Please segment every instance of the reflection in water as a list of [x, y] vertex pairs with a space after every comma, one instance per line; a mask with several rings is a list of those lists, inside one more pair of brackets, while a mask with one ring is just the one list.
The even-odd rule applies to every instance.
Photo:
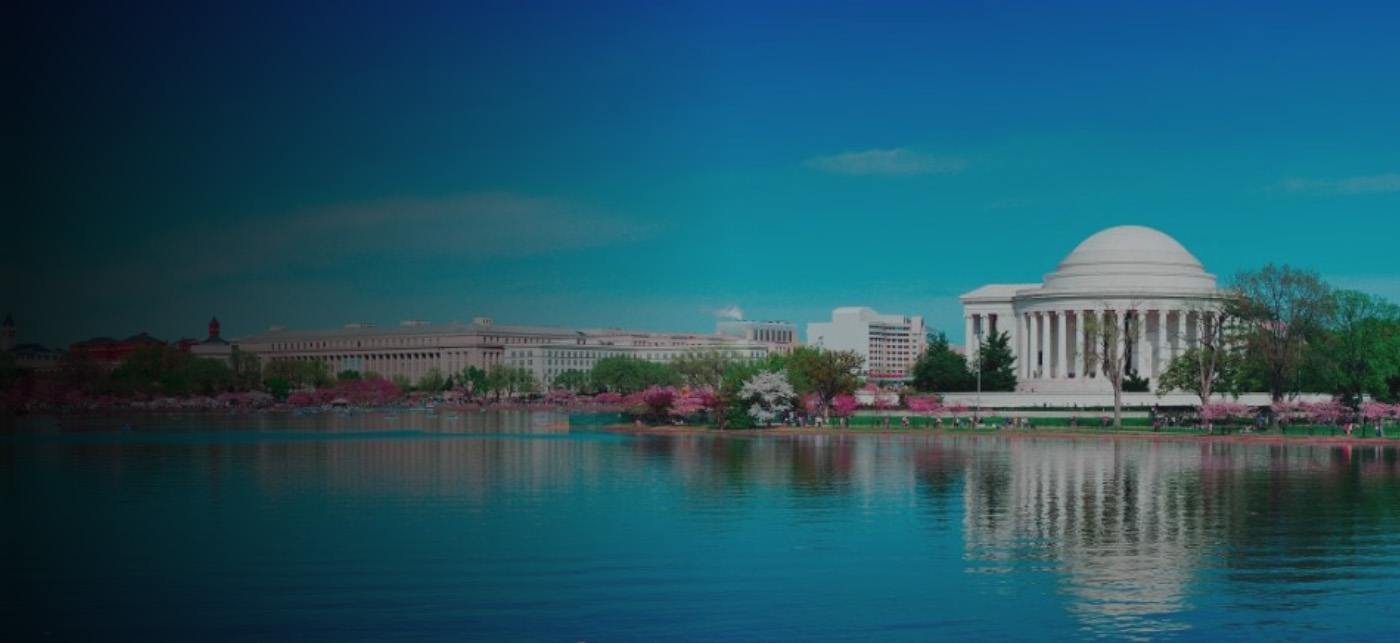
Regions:
[[1018, 440], [974, 446], [964, 498], [968, 557], [988, 571], [1015, 571], [1006, 561], [1046, 559], [1055, 565], [1073, 608], [1091, 626], [1118, 632], [1162, 632], [1177, 626], [1162, 617], [1185, 609], [1189, 583], [1208, 530], [1202, 527], [1206, 517], [1203, 505], [1190, 501], [1197, 490], [1190, 473], [1199, 469], [1200, 453], [1193, 450], [1099, 441]]
[[69, 621], [62, 596], [140, 632], [128, 588], [163, 597], [198, 630], [242, 621], [335, 618], [355, 626], [344, 639], [437, 613], [456, 625], [423, 638], [448, 638], [465, 631], [500, 637], [585, 638], [614, 633], [651, 639], [679, 629], [700, 636], [773, 638], [1158, 636], [1211, 631], [1376, 634], [1400, 628], [1394, 613], [1355, 606], [1392, 601], [1400, 590], [1400, 489], [1395, 448], [954, 436], [823, 435], [797, 436], [631, 435], [601, 431], [602, 420], [542, 413], [402, 413], [143, 418], [136, 427], [115, 419], [28, 419], [7, 428], [0, 454], [11, 470], [0, 485], [0, 500], [26, 518], [5, 533], [6, 570], [30, 588], [12, 606], [38, 620]]

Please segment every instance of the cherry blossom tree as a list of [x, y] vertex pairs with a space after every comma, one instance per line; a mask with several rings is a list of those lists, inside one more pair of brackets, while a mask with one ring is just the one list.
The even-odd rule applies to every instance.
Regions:
[[610, 391], [606, 391], [597, 394], [593, 397], [593, 401], [598, 404], [609, 405], [615, 405], [622, 404], [625, 397], [618, 393]]
[[749, 415], [759, 424], [770, 425], [792, 409], [793, 402], [798, 397], [783, 372], [762, 372], [757, 374], [744, 384], [739, 393], [739, 398], [749, 403]]
[[1349, 413], [1349, 409], [1339, 401], [1333, 400], [1329, 400], [1321, 402], [1302, 404], [1303, 412], [1308, 419], [1319, 424], [1330, 425], [1337, 425], [1342, 423]]
[[669, 412], [674, 417], [682, 419], [690, 418], [705, 412], [709, 409], [715, 396], [714, 389], [703, 387], [682, 389], [674, 398]]
[[1380, 425], [1387, 419], [1394, 417], [1400, 409], [1400, 405], [1393, 405], [1372, 401], [1362, 404], [1361, 410], [1361, 414], [1364, 419], [1375, 424]]
[[1254, 408], [1248, 405], [1239, 403], [1221, 401], [1223, 402], [1212, 402], [1201, 405], [1199, 413], [1202, 421], [1208, 427], [1214, 426], [1215, 422], [1232, 420], [1244, 422], [1253, 417], [1255, 413]]
[[831, 412], [837, 416], [843, 418], [849, 417], [853, 415], [859, 404], [857, 399], [852, 394], [838, 394], [832, 399]]
[[676, 397], [675, 388], [653, 385], [642, 390], [625, 397], [623, 403], [632, 415], [641, 416], [653, 421], [662, 420], [669, 415], [672, 404]]

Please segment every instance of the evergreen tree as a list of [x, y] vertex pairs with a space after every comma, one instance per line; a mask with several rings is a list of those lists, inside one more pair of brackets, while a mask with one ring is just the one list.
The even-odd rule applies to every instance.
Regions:
[[1003, 331], [989, 336], [982, 342], [979, 352], [979, 363], [981, 371], [981, 390], [986, 391], [1014, 391], [1017, 383], [1015, 371], [1015, 359], [1009, 344], [1009, 334]]
[[945, 335], [941, 332], [929, 333], [926, 351], [920, 355], [913, 368], [913, 385], [916, 390], [928, 392], [946, 392], [967, 391], [975, 388], [974, 376], [964, 356], [951, 348]]

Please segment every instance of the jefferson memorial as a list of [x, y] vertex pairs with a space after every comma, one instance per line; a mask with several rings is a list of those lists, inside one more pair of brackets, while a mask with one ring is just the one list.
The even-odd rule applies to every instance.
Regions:
[[975, 360], [979, 339], [1000, 332], [1008, 333], [1016, 361], [1019, 391], [1026, 392], [1065, 393], [1097, 393], [1111, 391], [1111, 383], [1103, 374], [1104, 363], [1083, 349], [1092, 342], [1085, 320], [1101, 319], [1124, 325], [1122, 353], [1126, 372], [1148, 379], [1152, 391], [1171, 360], [1196, 344], [1221, 297], [1215, 277], [1186, 249], [1169, 235], [1148, 227], [1130, 225], [1107, 228], [1085, 239], [1039, 284], [990, 284], [962, 295], [969, 360]]

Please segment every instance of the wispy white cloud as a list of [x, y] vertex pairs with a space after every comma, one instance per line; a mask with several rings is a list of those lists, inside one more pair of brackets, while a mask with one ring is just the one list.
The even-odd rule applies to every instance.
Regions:
[[1334, 195], [1358, 195], [1396, 192], [1400, 192], [1400, 172], [1374, 175], [1348, 177], [1333, 179], [1299, 178], [1290, 178], [1280, 183], [1277, 187], [1287, 192]]
[[[249, 265], [270, 269], [286, 266], [329, 267], [341, 261], [355, 259], [429, 259], [446, 257], [470, 262], [503, 258], [521, 258], [644, 240], [653, 234], [654, 226], [607, 215], [565, 200], [501, 193], [482, 193], [436, 199], [406, 198], [334, 205], [243, 221], [206, 237], [197, 247], [203, 260], [194, 263], [212, 273], [245, 271]], [[227, 262], [228, 256], [239, 256], [239, 262]]]
[[[114, 244], [104, 253], [84, 256], [81, 262], [57, 252], [26, 268], [28, 274], [43, 274], [43, 280], [30, 280], [31, 291], [86, 293], [91, 290], [124, 291], [120, 284], [140, 284], [151, 292], [187, 293], [207, 288], [231, 288], [243, 283], [263, 284], [293, 276], [304, 281], [329, 284], [345, 277], [345, 267], [382, 266], [387, 272], [403, 267], [450, 263], [472, 264], [543, 256], [641, 241], [653, 237], [656, 225], [622, 218], [565, 200], [506, 193], [476, 193], [452, 197], [387, 199], [265, 214], [224, 222], [212, 217], [192, 219], [192, 224], [157, 230], [137, 244]], [[9, 266], [0, 258], [0, 276], [8, 280]]]
[[736, 303], [717, 308], [709, 308], [703, 309], [704, 313], [721, 320], [740, 320], [744, 319], [744, 312]]
[[891, 148], [848, 152], [808, 159], [803, 163], [808, 168], [829, 173], [856, 176], [906, 176], [957, 173], [966, 168], [968, 162], [962, 158], [932, 156], [901, 148]]

